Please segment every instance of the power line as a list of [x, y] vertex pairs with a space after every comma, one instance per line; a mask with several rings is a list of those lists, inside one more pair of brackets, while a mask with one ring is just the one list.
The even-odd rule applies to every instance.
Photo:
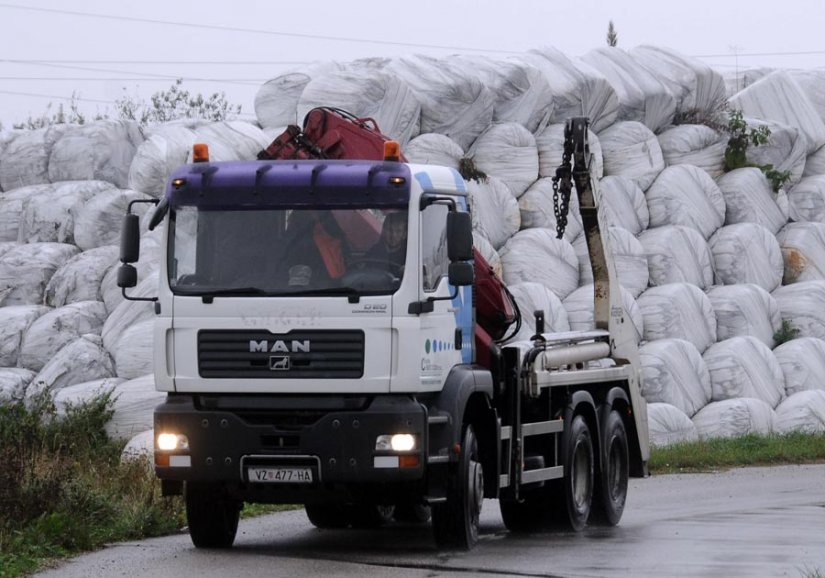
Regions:
[[171, 79], [180, 79], [186, 81], [194, 82], [249, 83], [265, 83], [271, 78], [259, 79], [244, 79], [232, 78], [228, 79], [214, 78], [201, 78], [181, 76], [141, 77], [142, 78], [126, 77], [121, 78], [115, 77], [12, 77], [14, 76], [4, 77], [0, 76], [0, 80], [29, 81], [76, 81], [80, 82], [95, 81], [133, 81], [137, 80], [151, 82], [167, 82]]
[[0, 3], [0, 8], [5, 8], [93, 18], [125, 21], [157, 25], [156, 24], [226, 32], [237, 32], [306, 39], [397, 46], [479, 52], [506, 53], [517, 54], [521, 51], [493, 50], [488, 49], [445, 45], [438, 45], [380, 40], [373, 40], [361, 38], [276, 31], [269, 30], [182, 22], [106, 14], [101, 14], [67, 10], [26, 6], [4, 3]]
[[215, 61], [205, 60], [201, 61], [189, 60], [184, 61], [166, 60], [99, 60], [57, 59], [19, 59], [9, 60], [7, 59], [3, 61], [24, 64], [124, 64], [147, 65], [227, 65], [235, 66], [238, 65], [303, 65], [310, 64], [314, 61], [261, 61], [227, 60]]
[[[820, 50], [818, 51], [799, 51], [777, 52], [736, 52], [737, 57], [745, 57], [784, 56], [825, 55], [825, 50]], [[696, 58], [717, 58], [724, 57], [728, 58], [732, 56], [732, 52], [721, 54], [713, 54], [691, 55]]]

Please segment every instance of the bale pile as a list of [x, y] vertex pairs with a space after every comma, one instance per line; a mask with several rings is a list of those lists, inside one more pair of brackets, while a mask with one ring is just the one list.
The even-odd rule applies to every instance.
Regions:
[[[597, 178], [604, 237], [618, 265], [624, 306], [636, 329], [642, 357], [642, 389], [649, 406], [651, 440], [658, 445], [699, 438], [779, 431], [825, 431], [825, 104], [825, 76], [796, 71], [762, 71], [744, 90], [732, 90], [739, 82], [668, 49], [644, 46], [629, 50], [598, 48], [576, 59], [546, 47], [504, 60], [461, 56], [442, 58], [417, 56], [312, 65], [274, 78], [262, 86], [254, 102], [258, 122], [173, 122], [143, 131], [127, 121], [102, 121], [81, 127], [64, 125], [0, 134], [0, 400], [16, 399], [47, 388], [68, 401], [108, 387], [119, 396], [111, 433], [128, 438], [151, 426], [151, 408], [159, 396], [151, 387], [152, 311], [146, 304], [124, 301], [114, 283], [120, 218], [130, 200], [159, 197], [171, 169], [188, 160], [192, 142], [208, 142], [214, 160], [250, 159], [286, 126], [317, 105], [337, 106], [376, 119], [385, 134], [400, 141], [409, 161], [457, 167], [467, 157], [490, 178], [468, 182], [476, 243], [512, 290], [523, 311], [544, 310], [550, 330], [586, 329], [592, 325], [592, 279], [577, 205], [573, 201], [564, 238], [556, 238], [551, 177], [561, 160], [563, 122], [582, 113], [591, 119], [592, 170]], [[747, 151], [748, 161], [790, 173], [779, 190], [757, 167], [725, 171], [727, 105], [742, 112], [749, 127], [768, 126], [771, 140]], [[142, 238], [139, 294], [152, 294], [160, 258], [157, 231]], [[516, 340], [531, 336], [530, 318]]]

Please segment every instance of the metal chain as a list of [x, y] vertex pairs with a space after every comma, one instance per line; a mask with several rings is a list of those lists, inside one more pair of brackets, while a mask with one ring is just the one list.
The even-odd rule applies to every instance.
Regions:
[[555, 175], [552, 179], [554, 211], [556, 222], [557, 238], [562, 239], [568, 222], [569, 202], [572, 189], [572, 170], [571, 161], [573, 149], [572, 137], [565, 131], [564, 149], [562, 163], [557, 169]]

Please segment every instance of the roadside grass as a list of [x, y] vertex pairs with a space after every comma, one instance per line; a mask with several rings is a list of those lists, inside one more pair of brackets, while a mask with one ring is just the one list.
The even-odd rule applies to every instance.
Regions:
[[749, 435], [737, 438], [720, 438], [688, 443], [675, 444], [667, 447], [652, 447], [649, 466], [652, 473], [702, 472], [735, 467], [815, 463], [825, 462], [825, 434], [790, 433], [792, 434], [763, 436]]

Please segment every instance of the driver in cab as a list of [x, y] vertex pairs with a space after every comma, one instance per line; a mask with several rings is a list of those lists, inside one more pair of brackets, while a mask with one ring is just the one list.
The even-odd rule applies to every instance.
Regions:
[[368, 250], [365, 256], [365, 261], [369, 262], [371, 266], [384, 268], [397, 277], [401, 277], [403, 273], [406, 257], [407, 225], [407, 216], [405, 212], [391, 212], [386, 215], [382, 225], [381, 235], [375, 245]]

